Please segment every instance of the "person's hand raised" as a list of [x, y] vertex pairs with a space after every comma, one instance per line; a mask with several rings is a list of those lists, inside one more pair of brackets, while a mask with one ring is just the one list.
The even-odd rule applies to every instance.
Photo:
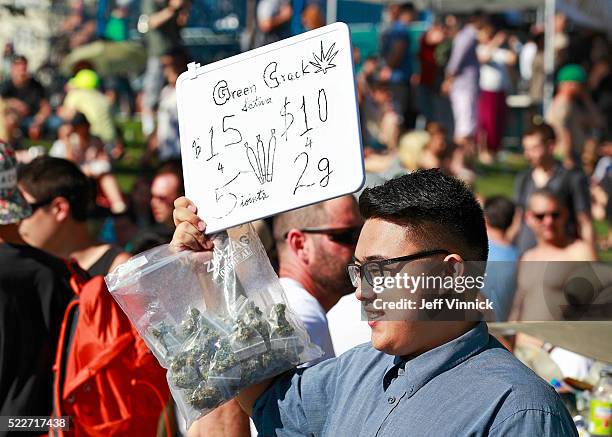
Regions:
[[194, 251], [209, 251], [213, 249], [213, 243], [211, 239], [204, 234], [206, 227], [206, 223], [197, 216], [197, 208], [194, 203], [185, 197], [180, 197], [174, 201], [174, 207], [173, 218], [176, 228], [170, 245], [178, 250], [190, 249]]

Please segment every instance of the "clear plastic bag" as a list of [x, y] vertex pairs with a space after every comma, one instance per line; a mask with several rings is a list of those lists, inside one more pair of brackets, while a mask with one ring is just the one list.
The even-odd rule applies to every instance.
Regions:
[[249, 223], [226, 231], [215, 236], [213, 252], [175, 251], [167, 245], [157, 247], [134, 257], [106, 276], [106, 282], [112, 295], [129, 318], [162, 366], [167, 369], [167, 378], [173, 397], [188, 425], [234, 396], [245, 387], [276, 375], [300, 364], [322, 357], [322, 350], [312, 343], [301, 322], [289, 308], [283, 290], [254, 229]]

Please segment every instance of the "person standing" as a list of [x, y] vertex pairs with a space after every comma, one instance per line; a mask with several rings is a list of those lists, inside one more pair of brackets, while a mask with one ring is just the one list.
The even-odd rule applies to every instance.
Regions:
[[92, 276], [105, 275], [119, 265], [128, 260], [130, 256], [119, 247], [96, 242], [89, 232], [87, 221], [94, 198], [92, 186], [86, 175], [73, 163], [64, 159], [48, 157], [40, 157], [20, 168], [18, 176], [19, 186], [24, 197], [33, 207], [33, 214], [20, 223], [20, 234], [29, 244], [63, 259], [73, 259]]
[[603, 127], [604, 123], [600, 114], [586, 89], [586, 82], [587, 78], [585, 70], [581, 66], [574, 64], [568, 64], [561, 68], [557, 75], [558, 90], [546, 115], [546, 120], [556, 131], [558, 152], [563, 159], [564, 165], [569, 168], [576, 166], [582, 167], [582, 157], [588, 146], [593, 144], [593, 129]]
[[259, 0], [256, 12], [256, 22], [253, 47], [260, 47], [280, 40], [291, 36], [291, 19], [293, 12], [292, 6], [290, 0]]
[[506, 115], [507, 111], [506, 96], [510, 89], [511, 83], [508, 68], [516, 63], [517, 57], [513, 51], [504, 47], [508, 37], [504, 31], [496, 32], [492, 25], [486, 25], [481, 32], [481, 42], [477, 48], [477, 56], [481, 65], [480, 70], [478, 106], [477, 141], [480, 151], [479, 160], [486, 164], [492, 163], [501, 145], [502, 136], [506, 125]]
[[523, 254], [518, 272], [518, 286], [509, 320], [539, 321], [548, 320], [564, 320], [563, 312], [569, 310], [571, 303], [568, 299], [568, 289], [563, 289], [567, 279], [572, 271], [585, 265], [579, 261], [597, 261], [597, 255], [591, 243], [570, 236], [564, 231], [568, 217], [568, 211], [559, 197], [549, 190], [541, 189], [534, 192], [529, 198], [526, 213], [526, 222], [535, 234], [537, 243], [534, 247]]
[[[362, 222], [358, 212], [355, 199], [350, 195], [283, 213], [275, 217], [273, 223], [273, 235], [277, 243], [279, 266], [279, 278], [291, 306], [304, 325], [313, 342], [319, 346], [325, 354], [319, 361], [335, 357], [326, 314], [343, 296], [350, 293], [353, 289], [344, 267], [352, 258]], [[312, 362], [307, 365], [316, 364]]]
[[473, 151], [477, 120], [476, 116], [479, 76], [480, 66], [476, 52], [478, 31], [484, 24], [484, 16], [479, 12], [473, 15], [468, 23], [464, 25], [454, 38], [450, 58], [446, 66], [446, 78], [442, 85], [442, 91], [448, 93], [450, 99], [454, 121], [454, 137], [458, 147], [456, 154], [455, 166], [460, 167], [464, 166], [464, 156]]
[[183, 49], [183, 42], [179, 31], [187, 24], [191, 4], [191, 0], [143, 0], [141, 7], [141, 14], [138, 21], [138, 29], [144, 36], [147, 53], [147, 62], [144, 79], [143, 91], [142, 130], [145, 137], [151, 135], [155, 129], [155, 114], [164, 77], [161, 61], [162, 55]]
[[482, 292], [494, 301], [493, 308], [496, 322], [506, 321], [510, 312], [516, 288], [516, 274], [519, 255], [509, 236], [509, 231], [515, 218], [515, 205], [511, 200], [503, 196], [493, 196], [486, 199], [483, 207], [489, 243], [489, 254], [487, 262], [485, 283]]
[[519, 174], [515, 180], [514, 197], [522, 222], [514, 241], [520, 255], [536, 245], [535, 236], [525, 221], [525, 213], [528, 207], [528, 199], [538, 189], [546, 188], [561, 198], [563, 203], [568, 209], [568, 217], [566, 229], [567, 234], [571, 236], [578, 236], [584, 241], [594, 245], [595, 235], [591, 218], [589, 184], [586, 176], [582, 170], [577, 168], [568, 169], [555, 159], [553, 154], [556, 144], [556, 136], [552, 127], [544, 123], [530, 127], [523, 136], [524, 156], [530, 165], [529, 169]]
[[187, 60], [183, 51], [179, 52], [163, 55], [161, 61], [164, 74], [167, 83], [161, 91], [159, 102], [159, 107], [157, 113], [157, 123], [156, 134], [152, 138], [151, 149], [155, 150], [160, 161], [166, 161], [172, 159], [180, 159], [181, 153], [180, 149], [179, 128], [176, 87], [176, 82], [180, 74], [187, 69]]
[[[444, 263], [440, 274], [446, 278], [464, 276], [465, 260], [486, 262], [488, 249], [483, 211], [471, 192], [463, 183], [436, 170], [420, 170], [391, 180], [380, 186], [365, 190], [359, 200], [360, 212], [365, 222], [358, 241], [353, 262], [347, 266], [358, 299], [364, 303], [371, 332], [371, 342], [354, 348], [342, 355], [305, 369], [293, 369], [275, 378], [245, 388], [236, 396], [243, 410], [252, 416], [260, 434], [291, 436], [319, 435], [324, 436], [361, 435], [387, 437], [409, 434], [414, 437], [437, 435], [577, 437], [577, 431], [571, 417], [553, 387], [535, 375], [490, 335], [485, 322], [460, 320], [450, 321], [390, 320], [373, 305], [376, 296], [371, 287], [390, 272], [416, 272], [429, 263]], [[177, 200], [174, 215], [178, 223], [172, 245], [178, 249], [212, 250], [212, 243], [204, 234], [206, 226], [197, 215], [197, 208], [187, 198]], [[425, 292], [419, 287], [415, 292]]]
[[20, 193], [17, 184], [16, 159], [13, 151], [7, 144], [0, 142], [0, 416], [50, 416], [52, 411], [53, 364], [55, 360], [55, 351], [65, 309], [74, 295], [70, 285], [71, 274], [64, 262], [38, 249], [28, 246], [21, 237], [18, 230], [19, 222], [31, 216], [31, 208]]
[[389, 83], [394, 104], [402, 119], [401, 127], [403, 131], [414, 128], [416, 116], [413, 106], [413, 95], [410, 81], [414, 70], [411, 43], [410, 26], [417, 12], [412, 3], [406, 3], [399, 5], [389, 5], [389, 13], [391, 21], [389, 27], [384, 33], [381, 40], [381, 55], [385, 64], [380, 73], [380, 80]]

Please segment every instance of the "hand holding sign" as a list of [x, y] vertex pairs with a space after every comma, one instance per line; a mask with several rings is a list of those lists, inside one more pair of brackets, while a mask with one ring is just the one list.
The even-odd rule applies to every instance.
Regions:
[[207, 223], [207, 234], [247, 222], [356, 191], [363, 185], [364, 177], [360, 135], [349, 32], [344, 23], [331, 25], [202, 67], [193, 64], [179, 77], [177, 88], [181, 145], [186, 194], [204, 212], [200, 215]]

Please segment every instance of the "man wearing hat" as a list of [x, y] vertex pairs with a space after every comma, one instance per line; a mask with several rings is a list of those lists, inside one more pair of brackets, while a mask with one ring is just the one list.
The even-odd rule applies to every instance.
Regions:
[[57, 340], [65, 309], [73, 294], [69, 285], [70, 273], [64, 262], [44, 252], [26, 245], [18, 234], [18, 223], [30, 215], [33, 206], [28, 204], [21, 195], [17, 186], [16, 160], [13, 151], [7, 144], [0, 142], [0, 416], [49, 416], [52, 410], [52, 368]]
[[117, 139], [116, 131], [112, 114], [112, 108], [110, 103], [104, 94], [97, 89], [99, 80], [97, 75], [94, 71], [87, 69], [81, 69], [68, 83], [68, 91], [62, 105], [58, 110], [59, 115], [65, 120], [72, 120], [78, 112], [83, 113], [91, 125], [91, 133], [103, 140], [104, 144], [114, 145]]
[[558, 90], [546, 116], [547, 122], [554, 127], [557, 138], [557, 152], [562, 156], [565, 167], [581, 166], [583, 162], [583, 155], [586, 146], [593, 143], [593, 129], [603, 126], [603, 120], [585, 87], [587, 76], [585, 71], [579, 64], [567, 64], [558, 71], [557, 78]]

